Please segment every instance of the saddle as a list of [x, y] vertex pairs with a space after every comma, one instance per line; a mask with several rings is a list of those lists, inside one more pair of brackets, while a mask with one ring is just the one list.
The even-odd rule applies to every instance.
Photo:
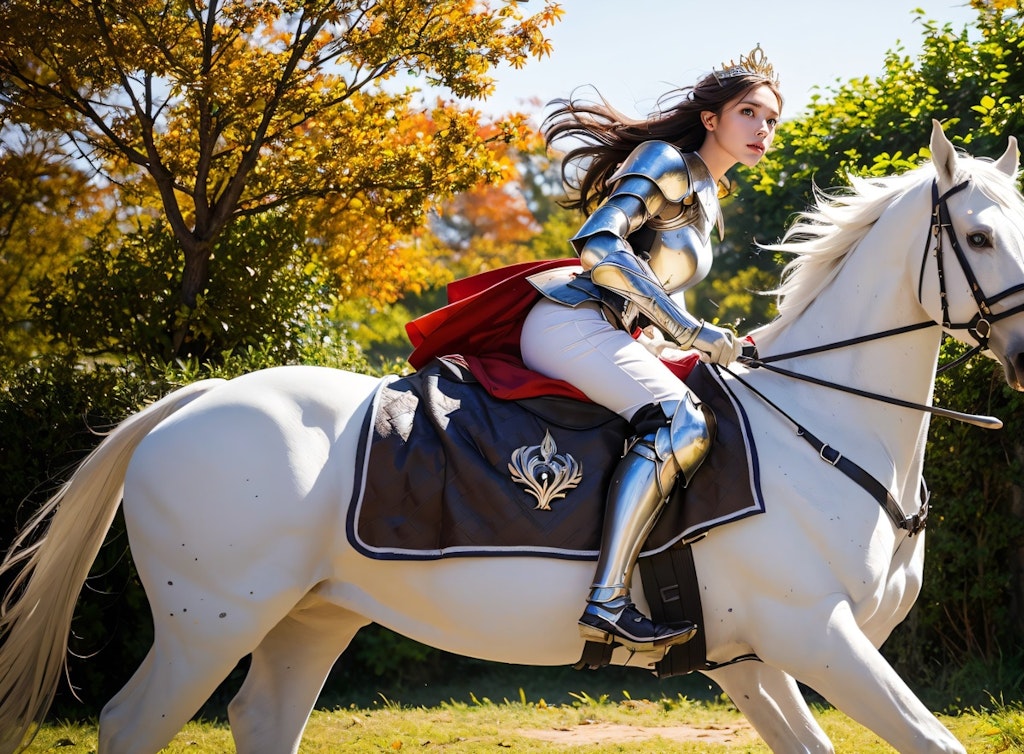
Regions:
[[[562, 396], [501, 400], [477, 382], [467, 361], [455, 356], [435, 359], [412, 376], [384, 379], [365, 418], [357, 459], [357, 476], [346, 522], [347, 539], [361, 554], [374, 559], [431, 560], [450, 557], [521, 556], [597, 560], [607, 485], [632, 433], [627, 421], [598, 404]], [[686, 489], [677, 486], [642, 551], [639, 562], [647, 599], [654, 619], [665, 624], [687, 620], [702, 624], [700, 594], [689, 544], [719, 525], [763, 512], [755, 449], [742, 408], [710, 368], [699, 364], [685, 381], [716, 414], [717, 431], [711, 453]], [[702, 631], [690, 642], [674, 647], [652, 667], [660, 678], [708, 668]], [[597, 668], [609, 663], [614, 645], [587, 642], [577, 668]]]
[[[436, 360], [411, 376], [389, 379], [380, 386], [365, 420], [357, 481], [346, 527], [349, 541], [361, 554], [378, 559], [432, 559], [461, 556], [532, 556], [597, 560], [607, 485], [632, 433], [627, 422], [601, 405], [562, 397], [539, 397], [513, 401], [495, 399], [479, 385], [464, 361], [448, 357]], [[756, 452], [741, 409], [711, 369], [699, 364], [686, 382], [715, 413], [719, 429], [710, 455], [687, 489], [676, 488], [671, 499], [641, 553], [648, 556], [682, 541], [694, 541], [713, 527], [764, 511], [757, 479]]]

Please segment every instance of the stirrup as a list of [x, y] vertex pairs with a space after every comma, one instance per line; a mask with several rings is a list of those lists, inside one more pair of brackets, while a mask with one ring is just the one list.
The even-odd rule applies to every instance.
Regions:
[[637, 609], [633, 603], [629, 603], [618, 609], [610, 609], [601, 603], [589, 602], [579, 621], [579, 630], [582, 638], [600, 643], [617, 643], [636, 652], [654, 651], [689, 641], [696, 634], [697, 626], [690, 622], [675, 626], [664, 626], [656, 624]]

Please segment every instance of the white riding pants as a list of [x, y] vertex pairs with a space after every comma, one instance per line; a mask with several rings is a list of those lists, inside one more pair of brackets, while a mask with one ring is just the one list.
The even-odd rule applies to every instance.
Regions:
[[527, 367], [548, 377], [562, 380], [574, 386], [595, 402], [629, 420], [642, 407], [652, 403], [683, 398], [689, 391], [685, 384], [666, 367], [655, 354], [628, 334], [607, 321], [596, 303], [584, 303], [574, 308], [543, 298], [531, 309], [525, 320], [520, 341], [522, 357]]

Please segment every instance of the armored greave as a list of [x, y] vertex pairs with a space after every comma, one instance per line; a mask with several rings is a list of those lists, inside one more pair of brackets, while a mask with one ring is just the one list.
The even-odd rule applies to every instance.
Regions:
[[689, 639], [689, 631], [678, 631], [679, 639], [674, 639], [669, 629], [652, 625], [646, 618], [648, 629], [638, 633], [638, 627], [618, 627], [619, 620], [627, 607], [637, 614], [630, 598], [631, 576], [640, 551], [679, 476], [686, 485], [709, 452], [714, 430], [713, 416], [688, 395], [683, 400], [663, 403], [660, 408], [665, 412], [666, 423], [655, 431], [636, 439], [616, 469], [610, 486], [600, 554], [585, 613], [580, 625], [581, 635], [592, 640], [607, 641], [612, 638], [634, 648], [645, 649], [658, 644], [668, 644]]
[[643, 544], [657, 520], [677, 477], [675, 459], [659, 459], [655, 451], [654, 444], [655, 434], [636, 439], [631, 448], [617, 466], [608, 493], [600, 554], [588, 601], [602, 604], [612, 609], [622, 607], [629, 603], [631, 575]]

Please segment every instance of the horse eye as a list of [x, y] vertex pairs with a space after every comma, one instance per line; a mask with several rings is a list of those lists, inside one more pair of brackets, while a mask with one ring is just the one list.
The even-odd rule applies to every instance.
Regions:
[[992, 247], [987, 233], [981, 231], [969, 233], [966, 237], [968, 244], [975, 249], [982, 249]]

